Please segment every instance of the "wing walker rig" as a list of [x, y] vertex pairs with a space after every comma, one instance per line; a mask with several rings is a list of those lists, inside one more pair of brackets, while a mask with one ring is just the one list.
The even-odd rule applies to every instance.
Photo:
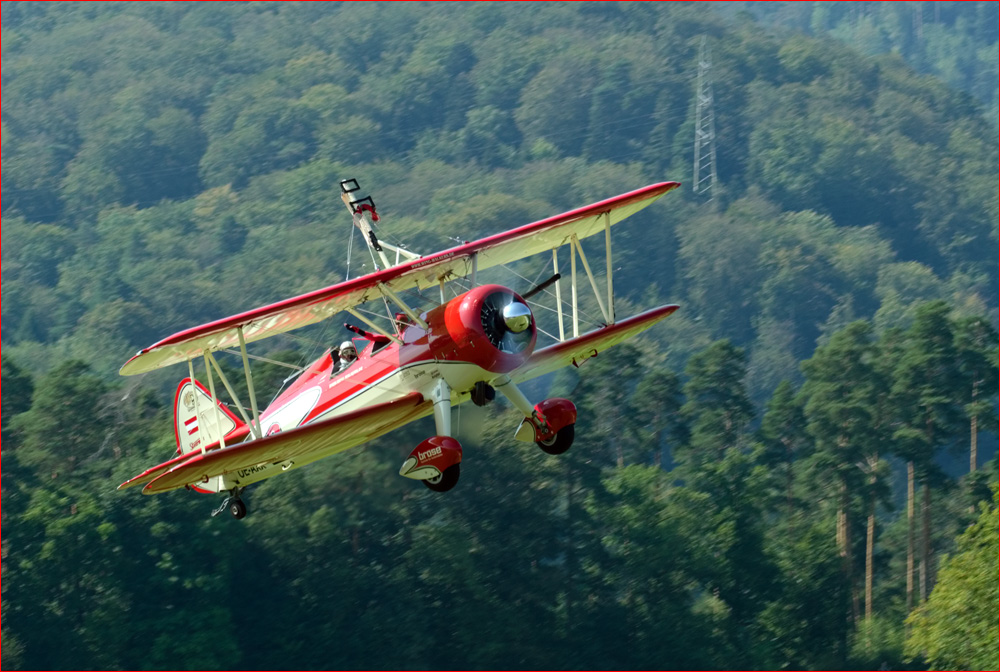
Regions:
[[[398, 472], [438, 492], [450, 490], [459, 480], [463, 449], [452, 433], [451, 407], [467, 401], [486, 406], [498, 390], [523, 416], [514, 438], [535, 443], [548, 454], [561, 454], [572, 446], [578, 410], [569, 399], [551, 398], [532, 404], [518, 384], [571, 364], [577, 366], [605, 349], [641, 333], [674, 312], [678, 306], [666, 305], [617, 321], [613, 302], [611, 227], [679, 186], [677, 182], [659, 183], [424, 257], [377, 238], [375, 224], [379, 219], [372, 197], [357, 198], [358, 181], [342, 180], [342, 197], [376, 264], [375, 272], [179, 332], [140, 351], [122, 366], [121, 375], [136, 375], [174, 364], [187, 364], [188, 376], [178, 386], [175, 399], [176, 456], [120, 484], [119, 489], [141, 486], [144, 495], [182, 489], [227, 495], [213, 516], [227, 509], [236, 519], [248, 512], [242, 496], [249, 485], [362, 444], [421, 417], [433, 414], [435, 434], [412, 449]], [[347, 313], [372, 331], [349, 325], [360, 343], [353, 361], [333, 347], [300, 371], [266, 408], [259, 410], [247, 344], [328, 320], [339, 313]], [[536, 254], [552, 254], [553, 276], [523, 295], [499, 284], [477, 284], [478, 272]], [[558, 334], [555, 344], [536, 350], [538, 327], [527, 299], [554, 285]], [[239, 352], [250, 404], [241, 402], [213, 354], [220, 350]], [[581, 335], [578, 293], [583, 274], [587, 276], [601, 314], [601, 326]], [[598, 283], [580, 240], [604, 233], [606, 283]], [[439, 290], [439, 305], [418, 313], [399, 296], [407, 290]], [[387, 326], [365, 316], [359, 306], [373, 300], [397, 307]], [[564, 315], [559, 254], [566, 247], [570, 257], [570, 315]], [[471, 288], [446, 300], [445, 284], [465, 278]], [[217, 381], [228, 393], [238, 414], [219, 400]], [[207, 387], [195, 378], [195, 361], [203, 362]]]

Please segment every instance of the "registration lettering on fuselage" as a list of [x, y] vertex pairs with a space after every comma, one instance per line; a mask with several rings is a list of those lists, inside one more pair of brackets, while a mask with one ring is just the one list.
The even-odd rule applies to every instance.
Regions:
[[273, 465], [267, 464], [262, 465], [255, 465], [251, 467], [244, 468], [237, 471], [237, 476], [240, 478], [245, 478], [269, 469]]

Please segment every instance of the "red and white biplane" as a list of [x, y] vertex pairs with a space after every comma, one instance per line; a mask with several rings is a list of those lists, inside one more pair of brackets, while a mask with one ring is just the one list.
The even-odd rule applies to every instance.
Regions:
[[[439, 492], [451, 489], [458, 481], [463, 448], [452, 435], [451, 407], [469, 400], [484, 406], [498, 389], [525, 417], [514, 435], [553, 455], [566, 451], [573, 442], [577, 408], [567, 399], [551, 398], [532, 405], [517, 384], [584, 360], [653, 326], [678, 308], [668, 304], [620, 321], [615, 321], [610, 228], [680, 185], [675, 182], [660, 183], [431, 255], [421, 256], [378, 239], [373, 224], [379, 219], [371, 198], [353, 199], [359, 188], [355, 180], [341, 181], [342, 197], [370, 248], [377, 271], [338, 284], [180, 332], [140, 351], [120, 368], [122, 376], [187, 362], [189, 376], [179, 383], [174, 403], [177, 456], [126, 481], [118, 489], [142, 485], [144, 495], [181, 488], [229, 494], [213, 515], [228, 509], [237, 519], [246, 516], [246, 506], [241, 497], [246, 486], [359, 445], [421, 417], [433, 414], [436, 433], [413, 449], [398, 472]], [[343, 311], [372, 329], [346, 326], [364, 338], [352, 362], [347, 348], [332, 349], [303, 369], [263, 412], [258, 407], [246, 344], [326, 320]], [[477, 272], [543, 252], [552, 252], [554, 276], [522, 296], [499, 284], [476, 284]], [[554, 344], [536, 351], [537, 325], [526, 299], [554, 283], [559, 334]], [[577, 294], [577, 257], [590, 282], [603, 318], [599, 327], [580, 336]], [[212, 353], [239, 349], [247, 385], [250, 408], [241, 403]], [[604, 298], [579, 241], [604, 232], [607, 274]], [[569, 245], [572, 337], [566, 337], [557, 250]], [[399, 297], [405, 290], [440, 288], [440, 305], [419, 314]], [[376, 299], [398, 307], [387, 329], [361, 313], [358, 306]], [[446, 301], [444, 283], [466, 277], [472, 288]], [[229, 394], [238, 415], [218, 399], [216, 377]], [[193, 361], [203, 359], [207, 386], [195, 379]]]

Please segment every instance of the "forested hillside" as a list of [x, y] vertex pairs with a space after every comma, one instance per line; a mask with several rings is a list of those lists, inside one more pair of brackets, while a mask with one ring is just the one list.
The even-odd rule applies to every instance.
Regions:
[[746, 11], [764, 23], [814, 35], [827, 35], [844, 42], [865, 54], [896, 54], [920, 72], [934, 74], [956, 89], [969, 93], [987, 106], [985, 114], [996, 126], [998, 106], [998, 59], [997, 26], [1000, 21], [1000, 6], [996, 3], [982, 3], [943, 2], [906, 2], [902, 3], [864, 2], [841, 3], [825, 2], [784, 3], [778, 2], [727, 2], [729, 12]]
[[[342, 3], [3, 3], [2, 9], [3, 667], [8, 668], [208, 669], [361, 668], [825, 668], [874, 665], [997, 668], [997, 558], [976, 550], [996, 542], [998, 226], [997, 3], [535, 3]], [[258, 485], [247, 520], [208, 519], [214, 498], [179, 492], [148, 498], [113, 488], [172, 452], [171, 395], [181, 370], [120, 380], [116, 370], [137, 349], [187, 327], [340, 281], [347, 276], [351, 230], [337, 181], [356, 177], [378, 204], [382, 236], [427, 253], [666, 179], [686, 185], [615, 229], [615, 285], [620, 316], [671, 301], [682, 309], [643, 338], [539, 383], [581, 407], [576, 445], [557, 459], [511, 441], [517, 413], [502, 406], [454, 411], [468, 448], [462, 484], [443, 496], [396, 477], [397, 462], [428, 433], [419, 422], [355, 451]], [[257, 353], [304, 361], [343, 338], [336, 318], [298, 338], [262, 342]], [[706, 193], [692, 190], [695, 130], [711, 114], [717, 178]], [[546, 258], [499, 271], [496, 280], [523, 290], [552, 270]], [[255, 377], [278, 384], [286, 373], [255, 364]], [[371, 271], [355, 241], [350, 275]], [[939, 562], [975, 520], [939, 577]], [[975, 647], [957, 646], [954, 632], [967, 632]]]

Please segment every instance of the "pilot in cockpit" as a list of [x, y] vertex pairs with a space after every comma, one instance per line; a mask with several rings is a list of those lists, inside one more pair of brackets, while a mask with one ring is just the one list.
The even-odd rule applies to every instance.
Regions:
[[340, 366], [341, 369], [345, 369], [357, 359], [357, 353], [355, 345], [352, 341], [344, 341], [339, 348]]
[[356, 348], [352, 341], [344, 341], [339, 347], [331, 351], [332, 365], [330, 375], [332, 376], [344, 370], [357, 359], [357, 353]]

